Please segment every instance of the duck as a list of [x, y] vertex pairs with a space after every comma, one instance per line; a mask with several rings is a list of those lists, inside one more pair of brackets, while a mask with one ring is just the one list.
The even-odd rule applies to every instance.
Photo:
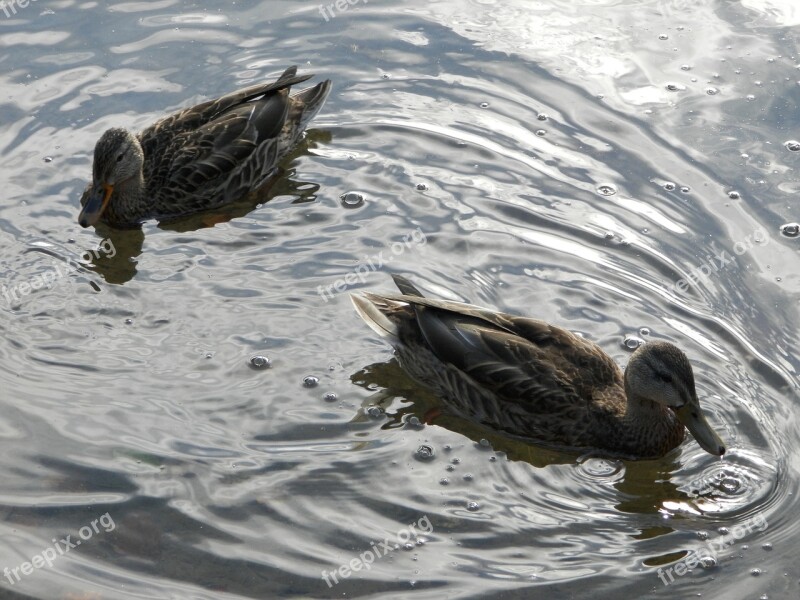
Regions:
[[101, 222], [114, 228], [133, 228], [151, 217], [160, 220], [180, 217], [232, 203], [269, 182], [278, 171], [279, 163], [298, 141], [310, 120], [319, 112], [331, 89], [330, 79], [290, 96], [290, 87], [312, 78], [313, 74], [297, 75], [297, 66], [291, 66], [275, 81], [251, 86], [176, 112], [160, 119], [137, 134], [123, 128], [110, 128], [102, 134], [94, 148], [92, 181], [88, 184], [80, 200], [81, 210], [77, 221], [84, 228]]
[[357, 313], [372, 330], [389, 341], [404, 372], [442, 399], [446, 408], [459, 416], [531, 442], [568, 451], [588, 452], [634, 460], [661, 458], [683, 442], [687, 428], [702, 449], [715, 456], [722, 456], [727, 448], [709, 424], [699, 405], [692, 366], [686, 354], [669, 341], [649, 341], [633, 351], [624, 372], [597, 344], [577, 334], [541, 320], [512, 315], [465, 303], [427, 298], [405, 277], [392, 275], [400, 294], [353, 293], [351, 298]]

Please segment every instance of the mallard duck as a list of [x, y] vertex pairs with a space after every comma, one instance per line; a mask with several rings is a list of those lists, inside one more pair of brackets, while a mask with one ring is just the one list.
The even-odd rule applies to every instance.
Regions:
[[721, 457], [726, 447], [704, 418], [696, 393], [692, 367], [686, 355], [673, 344], [657, 340], [642, 345], [631, 355], [625, 374], [598, 345], [564, 329], [539, 320], [515, 316], [467, 304], [426, 298], [406, 279], [395, 274], [394, 281], [402, 294], [352, 294], [355, 310], [373, 330], [391, 341], [402, 367], [420, 383], [432, 389], [445, 400], [446, 406], [464, 417], [526, 439], [571, 450], [594, 451], [631, 458], [657, 458], [681, 444], [687, 427], [704, 451]]
[[312, 74], [297, 76], [295, 67], [289, 67], [275, 82], [258, 84], [197, 105], [166, 116], [136, 135], [123, 128], [110, 128], [99, 139], [94, 149], [93, 179], [81, 197], [80, 226], [87, 227], [101, 221], [113, 227], [132, 227], [149, 218], [173, 218], [224, 205], [239, 199], [265, 183], [276, 173], [279, 162], [296, 143], [308, 123], [321, 108], [330, 90], [330, 80], [289, 96], [291, 86], [311, 78]]

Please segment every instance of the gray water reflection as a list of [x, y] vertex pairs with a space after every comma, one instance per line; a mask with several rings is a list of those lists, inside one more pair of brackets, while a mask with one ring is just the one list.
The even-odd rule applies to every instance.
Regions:
[[[116, 524], [13, 583], [0, 576], [4, 597], [64, 598], [483, 597], [797, 597], [799, 576], [793, 549], [797, 531], [797, 354], [798, 239], [779, 234], [781, 225], [796, 222], [797, 154], [783, 144], [797, 137], [797, 12], [792, 3], [762, 0], [722, 3], [646, 2], [355, 2], [327, 19], [312, 2], [86, 4], [69, 0], [54, 6], [32, 2], [9, 17], [0, 12], [4, 98], [0, 106], [4, 193], [0, 208], [0, 364], [3, 495], [0, 570], [21, 565], [108, 512]], [[681, 345], [694, 362], [699, 394], [731, 451], [717, 462], [690, 440], [662, 460], [615, 464], [526, 445], [465, 422], [408, 379], [350, 307], [347, 291], [391, 288], [389, 272], [406, 273], [432, 294], [542, 318], [585, 334], [625, 364], [625, 335], [668, 339]], [[334, 81], [334, 92], [268, 197], [246, 201], [212, 223], [200, 217], [161, 227], [151, 221], [135, 232], [83, 231], [75, 221], [96, 138], [109, 126], [140, 128], [166, 112], [274, 75], [290, 64]], [[675, 569], [710, 541], [734, 539], [718, 553], [717, 565], [678, 575]], [[338, 569], [385, 540], [400, 546], [345, 578]], [[382, 252], [386, 262], [334, 295], [319, 293]], [[723, 250], [737, 259], [681, 289], [675, 286]], [[48, 286], [20, 291], [55, 265], [72, 266]], [[424, 516], [433, 529], [406, 542], [399, 533]], [[736, 245], [763, 228], [770, 240], [736, 255]], [[768, 525], [736, 539], [733, 532], [758, 516]], [[423, 233], [427, 243], [392, 251], [414, 230]], [[271, 358], [268, 370], [249, 367], [255, 354]], [[82, 260], [108, 239], [116, 250]], [[356, 190], [365, 200], [347, 207], [341, 196]], [[415, 458], [421, 445], [434, 450], [431, 461]], [[341, 573], [331, 587], [321, 575]], [[658, 576], [673, 568], [669, 586]]]

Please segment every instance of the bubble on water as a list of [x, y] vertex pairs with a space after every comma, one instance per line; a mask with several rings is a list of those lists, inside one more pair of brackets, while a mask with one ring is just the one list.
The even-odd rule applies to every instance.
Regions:
[[429, 187], [426, 183], [420, 183], [416, 184], [416, 189], [419, 191], [426, 191], [430, 188]]
[[639, 333], [641, 336], [645, 336], [650, 335], [651, 331], [650, 329], [646, 327], [643, 327], [639, 329]]
[[450, 464], [445, 467], [445, 469], [446, 471], [451, 472], [455, 471], [455, 466], [451, 464]]
[[680, 67], [682, 71], [687, 71], [691, 70], [692, 67], [691, 66], [687, 64], [684, 64]]
[[481, 438], [478, 443], [480, 447], [487, 448], [491, 448], [491, 444], [490, 443], [487, 439], [483, 438]]
[[720, 90], [718, 88], [714, 87], [710, 87], [706, 89], [706, 93], [709, 95], [714, 95], [718, 94]]
[[462, 478], [463, 480], [468, 481], [472, 481], [474, 478], [473, 474], [467, 473], [462, 476]]
[[800, 235], [800, 223], [792, 222], [781, 225], [780, 231], [783, 236], [792, 238]]
[[325, 394], [324, 393], [323, 399], [324, 401], [329, 402], [335, 402], [338, 398], [337, 394], [333, 392], [329, 392]]
[[53, 161], [53, 157], [51, 156], [45, 156], [43, 159], [43, 160], [45, 163], [49, 163]]
[[454, 464], [460, 464], [461, 460], [461, 459], [457, 457], [453, 457], [451, 460], [451, 463]]
[[740, 199], [740, 197], [741, 197], [739, 192], [735, 190], [730, 190], [727, 195], [730, 199], [735, 200]]
[[472, 501], [467, 503], [466, 507], [468, 511], [475, 512], [479, 510], [480, 506], [478, 502], [477, 502]]
[[784, 143], [784, 145], [788, 150], [792, 152], [796, 152], [800, 151], [800, 142], [795, 140], [789, 140]]
[[762, 545], [762, 549], [766, 551], [770, 551], [774, 548], [773, 547], [771, 543], [765, 543]]
[[612, 184], [599, 184], [596, 189], [597, 193], [603, 196], [611, 196], [617, 194], [617, 188]]
[[686, 87], [683, 85], [678, 83], [670, 82], [665, 85], [665, 87], [668, 91], [673, 92], [685, 91]]
[[691, 190], [689, 186], [681, 186], [679, 191], [685, 194], [688, 194]]
[[497, 457], [493, 455], [494, 456], [490, 456], [489, 461], [492, 462], [496, 462], [497, 458]]
[[666, 34], [663, 33], [658, 35], [658, 39], [663, 41], [664, 40], [668, 40], [669, 38], [670, 37]]
[[411, 426], [417, 428], [422, 428], [423, 426], [422, 422], [420, 420], [417, 416], [413, 415], [412, 415], [407, 419], [406, 423]]
[[544, 137], [546, 134], [546, 130], [542, 129], [538, 129], [535, 133], [536, 135], [540, 137]]
[[308, 388], [312, 388], [316, 387], [319, 383], [319, 378], [315, 376], [310, 375], [303, 378], [303, 386]]
[[373, 418], [380, 418], [383, 414], [381, 409], [377, 406], [370, 406], [366, 411], [369, 416]]
[[484, 108], [484, 109], [489, 107], [490, 106], [488, 102], [481, 102], [479, 106], [481, 107], [479, 108]]
[[723, 526], [717, 528], [717, 532], [721, 535], [723, 536], [728, 534], [729, 533], [729, 529], [727, 527]]
[[425, 462], [433, 460], [435, 457], [435, 452], [433, 447], [429, 445], [421, 445], [416, 449], [414, 456], [417, 460]]
[[207, 352], [205, 356], [206, 359], [212, 359], [214, 355], [213, 352]]
[[604, 238], [607, 240], [609, 240], [613, 239], [615, 234], [612, 232], [608, 231], [604, 234]]
[[676, 189], [676, 184], [672, 182], [668, 181], [663, 184], [663, 188], [668, 191], [672, 191]]
[[753, 101], [756, 99], [755, 95], [751, 94], [749, 94], [745, 97], [747, 101]]
[[548, 115], [545, 113], [538, 113], [537, 116], [537, 120], [541, 121], [545, 121], [548, 119]]
[[624, 339], [622, 344], [625, 349], [631, 350], [635, 350], [640, 346], [645, 343], [643, 339], [633, 335], [627, 334]]
[[705, 541], [709, 539], [709, 535], [708, 532], [704, 531], [698, 531], [696, 534], [697, 538], [702, 541]]
[[262, 370], [271, 367], [271, 361], [268, 357], [261, 355], [257, 355], [250, 358], [249, 365], [252, 369], [257, 370]]
[[340, 197], [341, 204], [346, 208], [355, 208], [359, 207], [363, 205], [365, 201], [365, 196], [359, 192], [353, 191], [343, 193]]
[[755, 577], [757, 577], [761, 575], [762, 574], [762, 570], [758, 568], [753, 568], [750, 572], [751, 575]]
[[703, 569], [710, 569], [716, 567], [718, 564], [717, 559], [714, 557], [709, 555], [707, 556], [703, 556], [699, 558], [699, 563]]
[[439, 480], [439, 484], [445, 486], [449, 485], [450, 482], [448, 478], [442, 478]]
[[384, 73], [382, 76], [383, 79], [387, 79], [391, 78], [391, 74], [387, 73]]

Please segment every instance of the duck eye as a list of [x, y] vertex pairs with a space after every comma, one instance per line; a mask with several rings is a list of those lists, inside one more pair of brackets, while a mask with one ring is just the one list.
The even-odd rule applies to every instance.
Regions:
[[657, 375], [658, 379], [665, 383], [672, 383], [672, 377], [670, 374], [666, 373], [659, 372], [655, 375]]
[[121, 162], [123, 160], [124, 154], [119, 154], [117, 158], [117, 162]]

